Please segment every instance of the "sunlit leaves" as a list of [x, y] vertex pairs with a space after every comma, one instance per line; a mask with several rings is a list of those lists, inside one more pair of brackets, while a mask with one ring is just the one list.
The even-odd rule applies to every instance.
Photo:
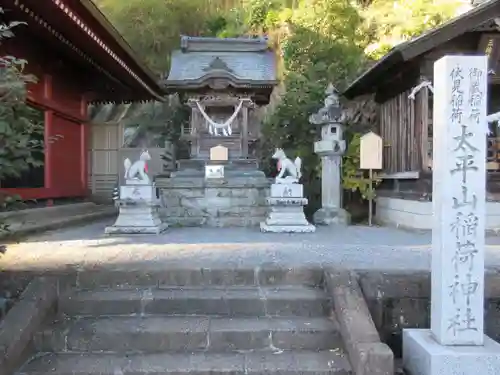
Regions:
[[400, 43], [411, 39], [449, 20], [467, 10], [463, 1], [455, 0], [399, 0], [395, 1], [381, 0], [376, 0], [363, 12], [366, 20], [365, 27], [368, 39], [368, 45], [365, 52], [370, 56], [376, 59], [380, 58], [393, 47]]
[[[0, 180], [9, 177], [18, 177], [23, 172], [34, 166], [38, 166], [42, 163], [34, 157], [34, 153], [43, 151], [43, 124], [40, 120], [39, 113], [26, 104], [27, 84], [36, 82], [36, 78], [32, 75], [24, 73], [27, 62], [14, 56], [0, 56]], [[24, 24], [20, 22], [12, 22], [8, 24], [0, 24], [0, 40], [13, 37], [12, 28]]]

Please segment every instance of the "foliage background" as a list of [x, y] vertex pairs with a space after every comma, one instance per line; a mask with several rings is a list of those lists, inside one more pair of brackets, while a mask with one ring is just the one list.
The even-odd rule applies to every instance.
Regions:
[[[451, 0], [204, 0], [96, 0], [96, 2], [133, 47], [160, 76], [168, 74], [170, 52], [179, 46], [180, 35], [229, 37], [267, 35], [279, 59], [280, 87], [266, 114], [263, 125], [264, 140], [260, 146], [262, 166], [270, 174], [275, 167], [268, 158], [272, 147], [283, 147], [292, 158], [298, 155], [303, 158], [304, 181], [310, 204], [306, 212], [310, 216], [319, 206], [319, 161], [312, 151], [318, 132], [308, 124], [308, 116], [322, 106], [325, 86], [331, 81], [340, 91], [357, 75], [397, 44], [410, 39], [444, 22], [468, 9], [468, 2]], [[359, 173], [359, 133], [372, 124], [347, 124], [346, 136], [349, 146], [343, 162], [343, 187], [355, 193], [349, 203], [360, 202], [368, 193], [366, 179]]]
[[[27, 92], [29, 84], [36, 83], [36, 77], [25, 73], [26, 61], [10, 55], [0, 55], [0, 62], [0, 181], [10, 178], [16, 178], [33, 167], [37, 167], [43, 165], [44, 130], [38, 110], [30, 106], [27, 102]], [[0, 192], [0, 211], [15, 209], [23, 206], [19, 197]], [[17, 22], [0, 22], [0, 44], [4, 41], [15, 37], [14, 30], [18, 27], [24, 27], [24, 24]], [[8, 225], [0, 220], [0, 236], [8, 230]], [[4, 14], [4, 9], [0, 7], [0, 14]], [[4, 251], [4, 247], [0, 245], [0, 252]], [[57, 139], [50, 139], [47, 141], [54, 141]]]

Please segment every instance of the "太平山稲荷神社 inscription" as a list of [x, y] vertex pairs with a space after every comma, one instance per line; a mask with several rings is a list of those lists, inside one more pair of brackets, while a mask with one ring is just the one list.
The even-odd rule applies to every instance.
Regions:
[[453, 279], [449, 287], [449, 294], [452, 298], [453, 307], [450, 311], [447, 329], [457, 336], [462, 332], [473, 331], [482, 333], [482, 327], [478, 327], [478, 318], [472, 306], [473, 303], [482, 305], [483, 301], [474, 301], [479, 287], [482, 287], [483, 280], [478, 278], [475, 269], [475, 257], [479, 251], [476, 246], [479, 225], [480, 219], [477, 215], [477, 193], [468, 186], [468, 179], [481, 178], [478, 174], [479, 164], [485, 162], [474, 143], [480, 141], [484, 142], [484, 136], [480, 128], [481, 108], [484, 95], [481, 89], [481, 80], [484, 73], [481, 69], [471, 67], [465, 72], [461, 65], [457, 64], [450, 74], [451, 82], [451, 114], [450, 119], [452, 131], [459, 128], [459, 134], [453, 137], [453, 155], [455, 162], [449, 172], [452, 178], [460, 188], [460, 193], [449, 197], [453, 214], [450, 230], [455, 241], [454, 252], [451, 260], [453, 272]]
[[403, 329], [403, 366], [409, 373], [423, 375], [467, 375], [480, 374], [497, 375], [500, 368], [500, 345], [484, 334], [484, 270], [486, 203], [486, 147], [485, 132], [488, 83], [487, 79], [488, 63], [487, 56], [448, 55], [441, 58], [434, 63], [433, 154], [432, 177], [433, 181], [432, 202], [433, 211], [432, 228], [431, 329]]

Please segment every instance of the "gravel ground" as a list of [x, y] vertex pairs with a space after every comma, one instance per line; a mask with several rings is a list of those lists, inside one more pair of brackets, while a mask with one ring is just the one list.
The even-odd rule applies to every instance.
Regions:
[[[320, 226], [315, 234], [281, 234], [261, 233], [258, 229], [232, 228], [170, 228], [160, 236], [145, 235], [108, 237], [104, 235], [104, 227], [113, 221], [106, 221], [76, 228], [54, 231], [32, 237], [22, 243], [8, 246], [7, 252], [0, 260], [0, 269], [54, 269], [71, 266], [81, 267], [108, 266], [115, 269], [128, 268], [163, 269], [173, 267], [253, 267], [271, 263], [284, 266], [306, 266], [329, 265], [354, 269], [414, 270], [429, 270], [431, 232], [413, 232], [391, 228], [358, 226], [326, 228]], [[500, 268], [500, 237], [490, 235], [487, 239], [486, 264], [488, 268]]]

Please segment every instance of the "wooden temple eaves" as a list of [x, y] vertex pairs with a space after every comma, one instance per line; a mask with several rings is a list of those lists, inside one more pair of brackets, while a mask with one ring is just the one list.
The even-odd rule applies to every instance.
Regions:
[[52, 52], [58, 55], [63, 55], [74, 62], [87, 77], [87, 88], [90, 94], [88, 100], [102, 102], [108, 101], [117, 102], [152, 100], [162, 100], [164, 93], [155, 76], [148, 68], [141, 63], [129, 46], [91, 0], [3, 0], [2, 7], [6, 10], [5, 15], [8, 21], [24, 21], [28, 26], [16, 28], [15, 35], [21, 33], [33, 43], [42, 46], [47, 50], [46, 54]]

